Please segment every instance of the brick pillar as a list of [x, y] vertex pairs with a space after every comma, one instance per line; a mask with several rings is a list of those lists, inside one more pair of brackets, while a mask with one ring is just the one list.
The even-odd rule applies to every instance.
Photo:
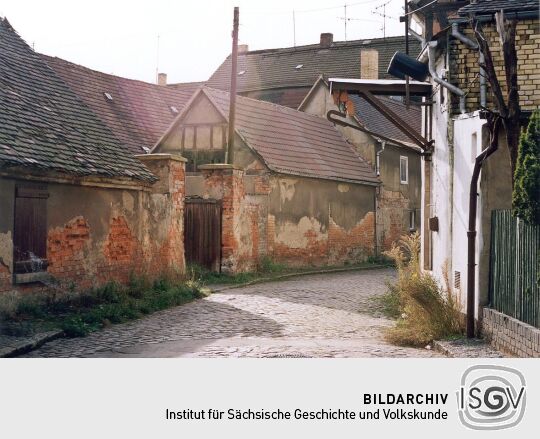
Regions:
[[241, 204], [245, 194], [243, 178], [243, 170], [237, 166], [226, 164], [210, 164], [199, 166], [199, 170], [203, 173], [205, 186], [204, 191], [206, 196], [213, 198], [222, 200], [222, 257], [221, 268], [224, 273], [234, 273], [241, 270], [243, 263], [242, 258], [246, 250], [241, 247], [242, 242], [240, 238], [241, 230]]
[[148, 222], [145, 226], [146, 237], [145, 262], [151, 275], [156, 271], [166, 274], [183, 274], [185, 270], [184, 239], [184, 211], [185, 189], [185, 165], [186, 159], [180, 156], [169, 154], [147, 154], [137, 156], [159, 179], [152, 187], [148, 202], [144, 209], [147, 209], [146, 216]]

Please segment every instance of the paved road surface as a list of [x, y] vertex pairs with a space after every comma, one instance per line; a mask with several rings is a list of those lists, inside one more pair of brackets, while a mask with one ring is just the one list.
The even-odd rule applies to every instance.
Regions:
[[377, 269], [331, 274], [303, 276], [282, 281], [226, 290], [189, 304], [156, 313], [143, 319], [120, 325], [115, 325], [83, 338], [56, 340], [26, 355], [32, 357], [434, 357], [440, 355], [429, 350], [398, 347], [385, 343], [382, 331], [394, 323], [381, 315], [373, 298], [386, 290], [386, 282], [395, 279], [395, 271], [391, 269]]

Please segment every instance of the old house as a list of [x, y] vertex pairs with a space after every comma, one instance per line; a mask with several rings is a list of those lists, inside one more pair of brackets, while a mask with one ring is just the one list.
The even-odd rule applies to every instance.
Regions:
[[[163, 155], [148, 155], [138, 160], [128, 149], [60, 77], [19, 36], [5, 18], [0, 20], [0, 292], [49, 282], [51, 277], [63, 283], [73, 283], [83, 288], [113, 280], [124, 282], [133, 274], [156, 276], [184, 271], [183, 229], [184, 159]], [[109, 97], [102, 95], [103, 102]]]
[[[330, 122], [322, 118], [282, 106], [241, 96], [237, 97], [234, 149], [232, 165], [223, 165], [227, 136], [229, 93], [204, 86], [191, 98], [170, 128], [153, 148], [153, 153], [176, 153], [188, 158], [186, 182], [186, 204], [196, 203], [200, 222], [222, 227], [222, 269], [230, 271], [253, 269], [263, 256], [293, 265], [339, 264], [361, 261], [375, 253], [375, 193], [379, 181], [372, 169], [355, 151]], [[215, 234], [202, 230], [198, 236], [185, 239], [197, 239], [191, 246], [196, 249], [208, 247], [208, 239], [216, 239]], [[205, 215], [212, 215], [211, 207], [204, 208], [204, 202], [214, 206], [217, 202], [223, 210], [222, 224], [214, 223]], [[210, 267], [216, 263], [209, 260]]]
[[[238, 91], [241, 95], [290, 107], [297, 109], [321, 74], [326, 77], [371, 78], [375, 74], [381, 79], [391, 78], [385, 71], [394, 52], [405, 50], [405, 40], [403, 36], [346, 41], [334, 41], [332, 33], [321, 33], [319, 44], [315, 44], [284, 48], [249, 51], [247, 46], [239, 46], [237, 80]], [[211, 76], [206, 83], [209, 87], [228, 91], [230, 86], [231, 64], [230, 55]], [[410, 41], [410, 53], [417, 54], [420, 48], [418, 42]]]
[[[489, 84], [485, 51], [481, 50], [470, 20], [477, 22], [491, 50], [494, 68], [505, 100], [509, 89], [505, 75], [505, 66], [494, 14], [504, 11], [506, 19], [516, 21], [517, 83], [523, 126], [531, 112], [540, 106], [540, 38], [537, 1], [523, 0], [431, 2], [415, 0], [409, 3], [418, 34], [411, 30], [411, 34], [422, 42], [423, 49], [418, 58], [430, 75], [433, 91], [426, 119], [434, 143], [430, 159], [422, 162], [423, 185], [422, 190], [422, 257], [424, 269], [430, 271], [442, 284], [447, 277], [454, 293], [461, 298], [464, 312], [469, 310], [488, 335], [496, 340], [499, 347], [520, 355], [539, 355], [540, 345], [526, 341], [534, 339], [532, 325], [540, 325], [537, 297], [538, 293], [533, 262], [529, 271], [515, 273], [515, 262], [520, 265], [539, 257], [534, 244], [528, 244], [531, 250], [525, 257], [523, 253], [506, 254], [504, 264], [498, 262], [503, 250], [502, 241], [518, 239], [514, 234], [524, 226], [510, 225], [512, 202], [512, 174], [505, 130], [501, 126], [495, 152], [482, 160], [490, 144], [490, 131], [486, 118], [489, 111], [498, 111], [493, 90]], [[474, 245], [474, 269], [468, 273], [467, 248], [468, 236]], [[475, 164], [482, 166], [477, 188], [472, 184]], [[505, 217], [511, 229], [503, 231]], [[511, 246], [518, 251], [521, 245], [513, 241]], [[476, 216], [470, 211], [473, 204], [477, 205]], [[531, 295], [528, 299], [522, 295], [528, 290]], [[420, 63], [408, 63], [417, 69]], [[474, 279], [474, 283], [468, 286], [468, 278]], [[472, 228], [468, 217], [472, 213]], [[468, 294], [472, 302], [467, 303]]]
[[[160, 140], [176, 117], [180, 114], [200, 84], [194, 83], [168, 86], [145, 83], [98, 72], [63, 60], [42, 55], [47, 64], [75, 91], [119, 140], [129, 146], [135, 154], [146, 151], [157, 143], [156, 152], [177, 152], [187, 158], [185, 236], [187, 261], [200, 263], [216, 270], [241, 271], [255, 268], [264, 256], [289, 263], [302, 264], [338, 264], [365, 259], [374, 252], [374, 237], [361, 249], [357, 244], [347, 250], [337, 234], [338, 228], [330, 227], [328, 211], [333, 185], [321, 178], [341, 181], [339, 197], [354, 202], [357, 191], [363, 194], [358, 200], [362, 207], [348, 207], [355, 214], [345, 223], [334, 212], [333, 221], [349, 230], [374, 207], [373, 199], [363, 195], [373, 192], [377, 182], [374, 173], [350, 151], [350, 147], [326, 121], [312, 118], [291, 110], [297, 125], [307, 124], [302, 128], [294, 126], [294, 133], [285, 132], [287, 142], [293, 142], [297, 149], [285, 165], [289, 167], [311, 147], [323, 147], [324, 159], [317, 155], [313, 162], [303, 168], [313, 166], [313, 171], [304, 169], [292, 174], [318, 178], [316, 185], [300, 184], [299, 189], [295, 189], [296, 179], [282, 179], [283, 194], [278, 203], [277, 190], [272, 191], [274, 211], [270, 213], [269, 169], [254, 146], [240, 148], [235, 157], [235, 171], [217, 164], [211, 172], [200, 166], [224, 162], [228, 121], [224, 102], [217, 113], [214, 104], [204, 101], [196, 106], [200, 123], [188, 123], [181, 131], [183, 137], [177, 138], [170, 132]], [[332, 137], [360, 169], [360, 173], [355, 177], [350, 171], [344, 176], [327, 169], [321, 170], [322, 163], [333, 153], [329, 148], [334, 144], [314, 138], [321, 129], [329, 131]], [[203, 191], [204, 175], [235, 174], [235, 181], [242, 182], [242, 189], [234, 190], [238, 204], [230, 216], [225, 208], [226, 191], [210, 194]], [[348, 179], [371, 184], [368, 189], [349, 190]], [[284, 108], [257, 103], [256, 107], [272, 113], [282, 115]], [[245, 130], [257, 126], [261, 121], [250, 116], [244, 125]], [[337, 242], [335, 251], [326, 239], [329, 228], [333, 240]], [[312, 188], [326, 187], [323, 194], [310, 194]], [[286, 213], [277, 212], [278, 206], [282, 202], [287, 204]], [[290, 205], [297, 204], [300, 199], [302, 205], [289, 212]], [[191, 109], [186, 118], [194, 117], [195, 110]], [[268, 137], [262, 137], [258, 142], [269, 142]], [[274, 189], [279, 186], [277, 179], [273, 179]], [[296, 192], [303, 195], [288, 200]], [[214, 90], [214, 99], [219, 98], [218, 91]], [[342, 157], [336, 159], [343, 167]], [[204, 218], [199, 218], [199, 212], [204, 212]], [[288, 144], [282, 143], [281, 148], [286, 148]], [[268, 153], [275, 156], [278, 150]], [[311, 181], [303, 178], [300, 183]]]
[[[377, 190], [376, 205], [377, 240], [377, 253], [388, 249], [400, 236], [418, 230], [420, 225], [421, 190], [421, 149], [394, 124], [383, 117], [370, 103], [360, 96], [353, 95], [338, 103], [337, 95], [331, 96], [328, 82], [325, 78], [320, 77], [300, 105], [299, 110], [325, 118], [330, 110], [341, 110], [348, 124], [364, 129], [363, 131], [347, 126], [335, 125], [355, 148], [360, 155], [371, 165], [382, 184]], [[380, 97], [381, 101], [401, 117], [417, 132], [421, 131], [422, 112], [418, 105], [412, 104], [408, 108], [402, 101], [389, 97]], [[376, 73], [372, 79], [378, 79]]]
[[[392, 78], [387, 72], [387, 67], [394, 52], [405, 50], [405, 36], [336, 42], [331, 33], [322, 33], [318, 44], [288, 48], [248, 51], [246, 46], [242, 46], [239, 54], [237, 80], [239, 93], [246, 96], [287, 106], [325, 118], [329, 110], [345, 109], [330, 96], [327, 78], [334, 77], [377, 80]], [[420, 223], [420, 149], [393, 124], [384, 119], [371, 104], [362, 98], [352, 97], [350, 101], [348, 122], [371, 130], [372, 134], [337, 125], [337, 127], [362, 157], [369, 163], [380, 178], [382, 184], [377, 192], [377, 235], [376, 253], [386, 250], [402, 235], [417, 230]], [[417, 100], [407, 107], [401, 103], [401, 97], [386, 97], [385, 102], [420, 133], [421, 111]], [[207, 81], [208, 86], [225, 90], [230, 87], [231, 60], [229, 56]], [[409, 53], [416, 55], [420, 49], [418, 41], [412, 39], [409, 43]], [[387, 134], [390, 141], [371, 135], [374, 133]]]

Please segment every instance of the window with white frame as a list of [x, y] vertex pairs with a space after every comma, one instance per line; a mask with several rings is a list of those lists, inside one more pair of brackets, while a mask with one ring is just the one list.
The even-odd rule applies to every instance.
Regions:
[[400, 156], [400, 183], [403, 184], [408, 184], [408, 157], [404, 156]]

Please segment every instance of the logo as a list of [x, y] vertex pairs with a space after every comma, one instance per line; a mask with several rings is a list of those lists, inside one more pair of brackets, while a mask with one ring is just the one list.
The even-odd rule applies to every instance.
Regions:
[[459, 418], [463, 425], [474, 430], [499, 430], [514, 427], [523, 419], [526, 403], [526, 389], [524, 375], [520, 372], [510, 367], [494, 365], [476, 365], [467, 369], [462, 376], [460, 389], [457, 393]]

